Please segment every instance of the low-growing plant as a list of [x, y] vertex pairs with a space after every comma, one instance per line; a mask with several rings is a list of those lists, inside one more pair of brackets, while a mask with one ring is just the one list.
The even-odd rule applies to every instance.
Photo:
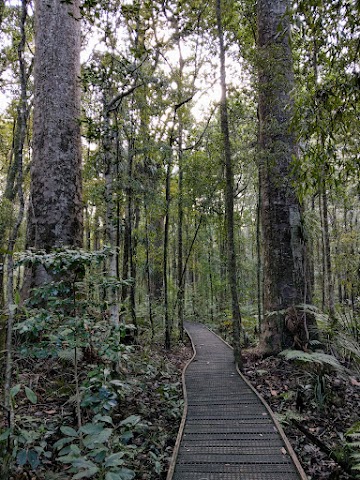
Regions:
[[350, 451], [349, 456], [352, 465], [352, 469], [355, 472], [356, 478], [360, 478], [360, 422], [356, 422], [345, 434], [346, 441], [345, 448]]
[[100, 480], [131, 480], [136, 476], [134, 471], [126, 468], [126, 456], [131, 457], [134, 453], [133, 449], [129, 448], [121, 439], [122, 431], [121, 427], [127, 427], [136, 428], [136, 425], [140, 423], [140, 418], [133, 418], [129, 417], [120, 423], [120, 429], [116, 430], [113, 425], [111, 417], [99, 414], [94, 416], [93, 421], [85, 424], [77, 430], [70, 426], [61, 426], [60, 430], [63, 435], [52, 447], [58, 451], [57, 460], [62, 463], [70, 466], [69, 472], [73, 474], [71, 479], [76, 480], [84, 478], [91, 478], [95, 475]]
[[306, 375], [305, 376], [309, 383], [301, 386], [306, 392], [311, 386], [315, 403], [320, 409], [324, 408], [328, 395], [327, 386], [328, 376], [328, 372], [332, 371], [343, 372], [344, 369], [337, 359], [333, 355], [329, 355], [322, 352], [306, 352], [298, 350], [285, 350], [279, 354], [287, 360], [294, 361], [303, 366]]

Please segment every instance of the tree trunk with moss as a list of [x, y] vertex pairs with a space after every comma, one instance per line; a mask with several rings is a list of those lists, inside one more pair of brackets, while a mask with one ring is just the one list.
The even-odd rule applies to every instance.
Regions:
[[[54, 248], [65, 246], [81, 246], [82, 242], [81, 159], [80, 114], [80, 21], [79, 0], [64, 2], [60, 0], [35, 0], [35, 48], [34, 85], [33, 160], [31, 170], [31, 181], [26, 248], [50, 251]], [[25, 291], [34, 286], [41, 285], [52, 279], [42, 266], [27, 272]]]
[[259, 158], [260, 178], [262, 189], [261, 214], [264, 278], [264, 311], [265, 315], [260, 340], [260, 350], [266, 354], [273, 354], [290, 345], [292, 340], [290, 334], [285, 327], [285, 318], [284, 311], [290, 307], [309, 302], [311, 295], [306, 280], [306, 249], [301, 208], [293, 186], [292, 158], [295, 153], [295, 137], [291, 129], [292, 111], [292, 103], [291, 92], [294, 87], [293, 62], [290, 41], [290, 24], [288, 12], [290, 5], [289, 0], [258, 0], [259, 108]]

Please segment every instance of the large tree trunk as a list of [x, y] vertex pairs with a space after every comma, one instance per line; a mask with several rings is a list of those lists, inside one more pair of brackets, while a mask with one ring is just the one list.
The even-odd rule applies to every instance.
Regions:
[[291, 165], [292, 157], [295, 153], [295, 140], [291, 128], [292, 105], [291, 92], [294, 86], [293, 63], [290, 42], [290, 25], [288, 11], [291, 3], [287, 0], [259, 0], [258, 5], [259, 94], [259, 163], [262, 192], [261, 212], [264, 265], [264, 309], [266, 313], [261, 336], [260, 349], [266, 354], [279, 352], [289, 340], [285, 327], [285, 315], [279, 311], [309, 301], [310, 293], [306, 283], [306, 255], [302, 223], [302, 212], [292, 184]]
[[[36, 0], [35, 5], [35, 59], [34, 80], [35, 84], [33, 138], [33, 161], [31, 171], [31, 181], [26, 248], [42, 249], [49, 251], [54, 247], [82, 245], [81, 161], [80, 114], [80, 24], [79, 0], [74, 0], [70, 3], [59, 0]], [[43, 268], [38, 267], [28, 274], [27, 287], [40, 285], [52, 278]]]

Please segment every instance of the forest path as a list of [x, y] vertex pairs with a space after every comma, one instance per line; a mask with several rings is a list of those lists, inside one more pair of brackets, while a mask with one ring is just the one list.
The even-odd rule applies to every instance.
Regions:
[[185, 370], [186, 398], [185, 411], [167, 480], [298, 480], [307, 478], [298, 461], [281, 428], [272, 417], [272, 413], [253, 389], [237, 370], [234, 363], [232, 349], [218, 337], [203, 325], [186, 323], [185, 327], [192, 341], [196, 354]]

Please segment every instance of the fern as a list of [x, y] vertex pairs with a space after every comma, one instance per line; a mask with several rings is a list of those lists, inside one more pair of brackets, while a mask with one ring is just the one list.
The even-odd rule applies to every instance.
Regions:
[[[349, 440], [346, 442], [346, 446], [350, 451], [350, 458], [353, 463], [352, 469], [356, 471], [360, 471], [360, 422], [357, 422], [346, 432], [345, 437]], [[356, 478], [360, 478], [360, 474], [356, 472]]]
[[284, 425], [290, 425], [292, 420], [295, 420], [299, 422], [303, 421], [303, 416], [300, 414], [290, 409], [281, 414], [277, 412], [276, 417], [281, 424]]
[[316, 366], [323, 367], [327, 366], [333, 368], [331, 369], [342, 371], [343, 367], [335, 357], [321, 352], [306, 352], [298, 350], [286, 350], [280, 353], [286, 360], [292, 360], [305, 363], [311, 363]]
[[59, 358], [65, 361], [70, 362], [75, 365], [75, 361], [81, 361], [83, 357], [83, 353], [81, 349], [72, 349], [68, 348], [70, 349], [59, 350], [57, 354]]

